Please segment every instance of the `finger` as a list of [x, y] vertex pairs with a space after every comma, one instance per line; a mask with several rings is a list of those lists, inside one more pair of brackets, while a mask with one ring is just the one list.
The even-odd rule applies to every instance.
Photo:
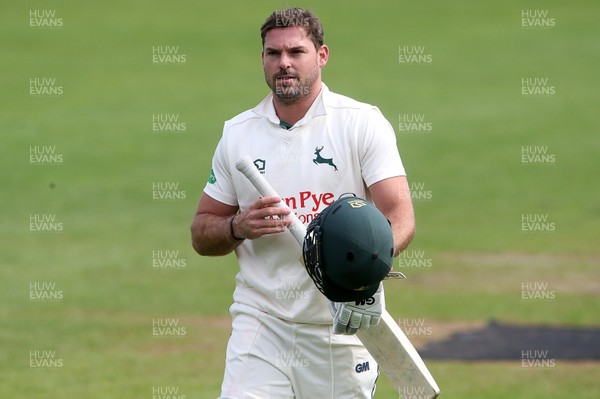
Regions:
[[282, 200], [282, 198], [278, 196], [264, 196], [266, 197], [261, 197], [257, 200], [256, 204], [260, 206], [257, 207], [262, 207], [278, 205]]
[[268, 220], [275, 220], [281, 223], [286, 224], [292, 220], [287, 216], [290, 214], [290, 210], [286, 208], [269, 207], [267, 208], [263, 208], [259, 210], [254, 211], [257, 218]]
[[375, 326], [379, 324], [380, 323], [381, 317], [377, 316], [373, 316], [371, 319], [370, 325], [373, 326]]
[[290, 214], [290, 209], [285, 204], [282, 199], [283, 198], [277, 197], [262, 197], [255, 202], [256, 209], [267, 209], [278, 210], [280, 214]]
[[255, 201], [248, 206], [247, 209], [251, 210], [255, 210], [260, 209], [267, 207], [276, 207], [281, 203], [282, 199], [279, 197], [274, 196], [272, 197], [260, 197]]
[[290, 221], [288, 220], [281, 219], [277, 217], [272, 218], [268, 217], [266, 218], [257, 219], [252, 221], [252, 224], [255, 229], [262, 234], [268, 234], [279, 233], [285, 231], [289, 226]]
[[352, 312], [343, 305], [338, 309], [337, 316], [337, 321], [345, 326], [349, 323]]
[[364, 330], [368, 329], [371, 325], [372, 319], [373, 318], [369, 315], [364, 314], [361, 319], [360, 327], [359, 328], [360, 330]]
[[345, 334], [346, 330], [346, 325], [343, 324], [338, 321], [336, 321], [333, 326], [332, 328], [332, 332], [335, 334]]
[[349, 325], [346, 330], [345, 335], [355, 335], [358, 330], [358, 328], [352, 327]]
[[342, 334], [346, 331], [350, 318], [352, 312], [345, 308], [342, 304], [338, 309], [335, 316], [334, 321], [333, 332], [336, 334]]
[[360, 313], [356, 312], [352, 312], [349, 323], [349, 328], [355, 331], [353, 332], [356, 332], [361, 326], [362, 320], [364, 316]]

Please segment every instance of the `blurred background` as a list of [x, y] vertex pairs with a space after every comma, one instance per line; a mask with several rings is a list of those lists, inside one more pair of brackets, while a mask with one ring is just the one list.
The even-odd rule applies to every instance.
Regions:
[[[214, 398], [219, 394], [230, 322], [228, 314], [237, 268], [234, 256], [204, 259], [191, 249], [189, 230], [196, 204], [209, 175], [211, 158], [225, 120], [258, 104], [268, 93], [260, 65], [260, 26], [271, 12], [293, 4], [281, 1], [82, 1], [16, 1], [3, 4], [0, 16], [0, 139], [3, 218], [0, 227], [0, 398]], [[396, 130], [399, 148], [409, 176], [417, 220], [417, 237], [395, 266], [409, 278], [386, 286], [389, 310], [419, 348], [461, 332], [478, 329], [492, 320], [526, 326], [600, 327], [599, 170], [600, 5], [593, 1], [420, 2], [351, 0], [342, 2], [303, 1], [292, 5], [313, 9], [322, 20], [331, 56], [322, 77], [331, 90], [378, 106]], [[598, 361], [561, 361], [545, 344], [521, 346], [514, 359], [502, 361], [426, 360], [445, 398], [597, 398], [600, 394]], [[384, 376], [378, 385], [378, 399], [401, 397]]]

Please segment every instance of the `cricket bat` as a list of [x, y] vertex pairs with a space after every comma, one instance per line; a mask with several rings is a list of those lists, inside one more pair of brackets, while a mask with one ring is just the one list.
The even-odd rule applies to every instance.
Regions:
[[[412, 396], [417, 395], [421, 398], [436, 398], [440, 394], [440, 389], [420, 356], [414, 347], [390, 314], [384, 310], [379, 324], [366, 330], [358, 330], [357, 335], [365, 347], [377, 362], [380, 368], [387, 376], [402, 396]], [[262, 196], [279, 196], [259, 172], [247, 154], [236, 163], [236, 167], [248, 179]], [[302, 247], [307, 229], [292, 211], [290, 215], [293, 224], [288, 229]], [[395, 279], [404, 277], [403, 273], [393, 272], [387, 278]], [[282, 200], [278, 206], [288, 207]]]

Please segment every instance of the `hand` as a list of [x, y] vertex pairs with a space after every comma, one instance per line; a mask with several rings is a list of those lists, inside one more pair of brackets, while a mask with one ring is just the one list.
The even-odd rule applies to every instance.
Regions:
[[233, 234], [237, 237], [242, 238], [255, 239], [264, 235], [281, 233], [285, 231], [292, 222], [287, 216], [290, 212], [289, 208], [279, 207], [281, 198], [277, 197], [262, 197], [249, 206], [248, 208], [236, 215], [232, 223]]
[[382, 303], [383, 291], [383, 283], [380, 283], [379, 288], [373, 296], [364, 300], [338, 303], [334, 302], [330, 302], [332, 314], [334, 319], [332, 330], [334, 334], [354, 335], [359, 329], [364, 330], [379, 324], [384, 304]]

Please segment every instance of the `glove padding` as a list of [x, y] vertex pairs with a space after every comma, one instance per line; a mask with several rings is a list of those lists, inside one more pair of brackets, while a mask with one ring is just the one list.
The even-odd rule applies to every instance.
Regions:
[[380, 283], [379, 288], [373, 296], [363, 300], [348, 302], [330, 302], [330, 305], [333, 318], [333, 323], [332, 332], [335, 334], [354, 335], [358, 330], [365, 330], [373, 326], [379, 324], [384, 306], [383, 300], [383, 283]]

